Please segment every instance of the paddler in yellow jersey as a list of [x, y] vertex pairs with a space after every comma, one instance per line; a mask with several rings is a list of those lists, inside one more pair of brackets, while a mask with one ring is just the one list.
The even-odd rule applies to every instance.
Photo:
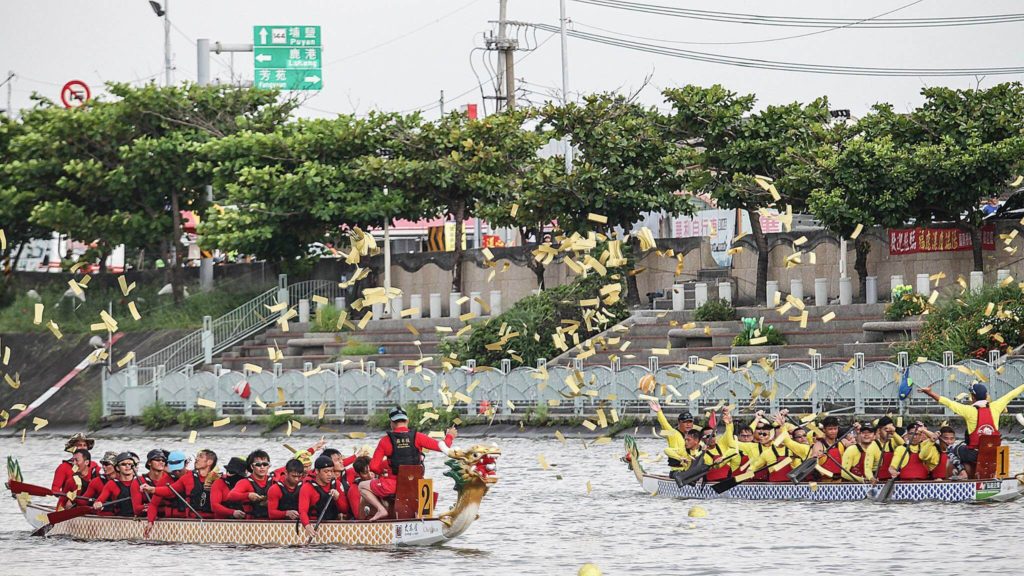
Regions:
[[723, 436], [717, 436], [715, 428], [711, 426], [712, 422], [701, 430], [702, 436], [702, 443], [705, 448], [705, 461], [711, 468], [706, 477], [709, 482], [723, 480], [739, 467], [740, 460], [733, 431], [733, 420], [729, 408], [724, 407], [722, 419], [725, 425], [725, 430]]
[[876, 422], [875, 441], [879, 448], [880, 458], [876, 463], [876, 475], [879, 480], [887, 480], [891, 478], [889, 470], [896, 448], [904, 444], [904, 439], [897, 433], [894, 422], [890, 416], [883, 416]]
[[753, 480], [758, 482], [777, 481], [787, 481], [785, 474], [790, 470], [790, 465], [786, 463], [776, 469], [777, 464], [793, 457], [789, 450], [783, 446], [774, 444], [776, 427], [780, 427], [789, 411], [783, 410], [776, 417], [776, 425], [764, 419], [764, 411], [757, 411], [755, 418], [755, 442], [738, 442], [736, 447], [744, 455], [748, 456], [747, 471], [754, 472]]
[[693, 416], [688, 412], [683, 412], [679, 415], [677, 427], [672, 427], [664, 414], [660, 405], [657, 401], [651, 400], [649, 404], [651, 410], [655, 412], [662, 429], [661, 434], [667, 439], [668, 447], [664, 451], [668, 458], [668, 463], [670, 467], [670, 477], [674, 478], [680, 473], [688, 470], [693, 459], [699, 456], [702, 451], [701, 442], [701, 435], [699, 431], [693, 429]]
[[922, 422], [918, 421], [909, 425], [906, 434], [906, 443], [896, 448], [889, 468], [890, 478], [897, 477], [903, 480], [914, 480], [919, 481], [929, 479], [932, 470], [939, 464], [940, 456], [935, 441], [939, 435], [929, 432]]
[[857, 437], [857, 442], [844, 450], [842, 463], [845, 470], [841, 473], [844, 480], [855, 482], [876, 482], [875, 470], [881, 459], [881, 454], [877, 443], [875, 443], [875, 426], [869, 421], [854, 425], [858, 428]]

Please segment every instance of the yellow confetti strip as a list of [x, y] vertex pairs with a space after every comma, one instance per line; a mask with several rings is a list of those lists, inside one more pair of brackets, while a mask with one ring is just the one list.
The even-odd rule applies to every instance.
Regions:
[[606, 216], [594, 213], [588, 213], [587, 219], [590, 221], [601, 224], [606, 224], [608, 220]]
[[318, 420], [323, 420], [325, 416], [326, 412], [327, 404], [323, 402], [320, 403], [318, 410]]
[[853, 232], [850, 236], [851, 239], [857, 239], [863, 230], [864, 228], [863, 224], [858, 223]]
[[44, 304], [40, 303], [35, 303], [34, 308], [34, 315], [33, 324], [40, 325], [42, 322], [43, 313], [45, 308]]
[[123, 367], [136, 357], [134, 351], [131, 351], [126, 354], [119, 360], [116, 363], [119, 368]]
[[232, 421], [230, 417], [225, 417], [225, 418], [217, 420], [212, 423], [212, 425], [214, 428], [223, 426], [228, 424]]
[[189, 434], [188, 441], [189, 444], [194, 444], [197, 438], [198, 434], [199, 433], [195, 430], [191, 430]]
[[243, 366], [243, 370], [253, 373], [260, 373], [264, 370], [261, 366], [249, 363], [245, 363]]
[[34, 431], [37, 431], [44, 427], [48, 424], [48, 420], [38, 417], [33, 417]]
[[821, 318], [821, 319], [823, 323], [827, 323], [834, 319], [836, 316], [835, 312], [830, 312], [826, 314]]
[[510, 216], [514, 218], [516, 217], [519, 209], [519, 205], [517, 203], [513, 203], [511, 207], [510, 212]]
[[138, 321], [141, 320], [141, 315], [138, 311], [136, 304], [137, 303], [133, 301], [128, 304], [129, 311], [134, 320]]

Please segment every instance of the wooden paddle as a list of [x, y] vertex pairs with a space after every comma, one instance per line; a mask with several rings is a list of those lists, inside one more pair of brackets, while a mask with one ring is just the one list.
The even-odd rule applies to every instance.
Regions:
[[[801, 483], [817, 466], [818, 457], [811, 458], [809, 457], [798, 467], [786, 475], [795, 483]], [[824, 455], [838, 465], [841, 470], [845, 471], [841, 463], [836, 461], [834, 457], [829, 453], [831, 449], [835, 448], [855, 427], [851, 427], [842, 434], [837, 436], [837, 440], [831, 446], [827, 447], [823, 454]], [[850, 476], [855, 476], [847, 471]]]
[[739, 452], [735, 452], [724, 458], [710, 466], [703, 463], [703, 457], [701, 457], [701, 463], [705, 466], [699, 472], [695, 471], [691, 474], [691, 470], [684, 471], [684, 475], [675, 478], [677, 484], [680, 488], [685, 485], [692, 485], [704, 478], [713, 470], [715, 469], [716, 465], [721, 464], [738, 455], [739, 455]]
[[312, 543], [312, 542], [319, 527], [324, 518], [326, 513], [329, 508], [329, 502], [324, 507], [320, 514], [314, 527], [314, 535], [309, 538], [306, 544]]
[[26, 493], [31, 495], [44, 497], [45, 496], [62, 495], [62, 493], [56, 493], [47, 488], [40, 486], [26, 483], [11, 479], [7, 483], [8, 487], [12, 493]]
[[904, 447], [905, 451], [904, 455], [896, 469], [896, 473], [889, 478], [875, 499], [878, 503], [885, 503], [889, 500], [894, 489], [894, 486], [905, 464], [909, 459], [910, 452], [909, 449], [909, 439]]
[[[47, 518], [48, 523], [35, 531], [32, 536], [42, 536], [48, 533], [56, 524], [86, 515], [96, 510], [90, 506], [76, 506], [76, 507], [65, 510], [48, 513]], [[104, 507], [130, 500], [132, 497], [127, 497], [102, 504]]]
[[[742, 483], [753, 478], [753, 474], [751, 477], [740, 481], [738, 481], [736, 476], [731, 476], [719, 482], [712, 485], [711, 487], [717, 494], [721, 494]], [[772, 466], [776, 463], [774, 462], [753, 471], [754, 476], [759, 472]]]

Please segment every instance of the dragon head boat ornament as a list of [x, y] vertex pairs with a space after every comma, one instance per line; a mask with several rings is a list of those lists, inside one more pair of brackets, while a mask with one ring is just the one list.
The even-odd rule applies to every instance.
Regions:
[[445, 527], [445, 536], [451, 538], [460, 534], [477, 518], [480, 503], [492, 485], [498, 481], [496, 470], [496, 458], [502, 453], [497, 445], [485, 445], [479, 444], [466, 449], [454, 449], [449, 453], [450, 459], [445, 462], [448, 469], [444, 474], [455, 481], [454, 489], [458, 495], [456, 503], [450, 510], [439, 517]]

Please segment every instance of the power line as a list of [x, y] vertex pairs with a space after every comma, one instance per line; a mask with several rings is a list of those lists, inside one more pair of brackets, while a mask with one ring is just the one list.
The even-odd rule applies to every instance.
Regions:
[[698, 10], [620, 0], [574, 0], [574, 2], [629, 11], [700, 20], [755, 25], [787, 27], [813, 27], [850, 26], [864, 28], [909, 28], [983, 25], [1009, 23], [1024, 21], [1024, 14], [1017, 13], [975, 16], [895, 19], [882, 19], [860, 22], [856, 19], [820, 18], [762, 15]]
[[477, 0], [470, 0], [470, 2], [443, 15], [434, 20], [414, 29], [395, 37], [355, 53], [340, 58], [326, 63], [324, 67], [352, 59], [381, 47], [391, 44], [421, 31], [427, 28], [437, 24], [451, 16], [464, 10], [475, 3]]
[[[898, 77], [933, 76], [972, 76], [995, 75], [1017, 75], [1024, 74], [1024, 67], [962, 68], [901, 68], [861, 67], [811, 64], [744, 58], [711, 53], [694, 51], [625, 40], [575, 30], [567, 31], [569, 36], [583, 40], [638, 51], [697, 61], [749, 68], [822, 74], [869, 76], [894, 76]], [[556, 33], [560, 28], [545, 24], [532, 24], [541, 30]]]
[[572, 22], [577, 26], [581, 26], [628, 38], [683, 45], [742, 45], [768, 43], [801, 38], [828, 33], [837, 30], [847, 29], [868, 21], [879, 19], [883, 16], [897, 12], [920, 3], [925, 0], [915, 0], [915, 1], [880, 14], [859, 20], [852, 23], [807, 33], [767, 39], [742, 41], [710, 42], [682, 41], [656, 38], [627, 34], [585, 24], [578, 21]]

